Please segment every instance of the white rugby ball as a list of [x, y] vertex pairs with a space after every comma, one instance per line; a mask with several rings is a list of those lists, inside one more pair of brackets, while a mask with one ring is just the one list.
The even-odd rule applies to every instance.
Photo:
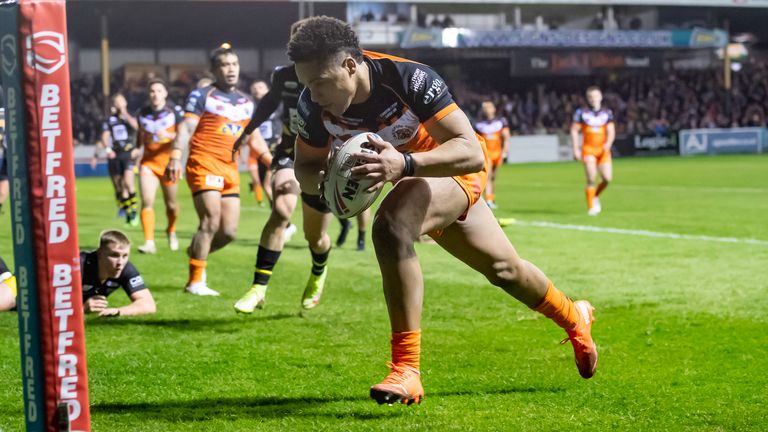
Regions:
[[357, 153], [377, 153], [368, 142], [368, 135], [379, 135], [368, 133], [361, 133], [345, 141], [340, 147], [332, 150], [328, 160], [325, 176], [323, 180], [323, 195], [331, 210], [335, 215], [341, 218], [349, 218], [357, 215], [371, 206], [379, 195], [382, 189], [370, 193], [365, 191], [376, 182], [372, 180], [356, 180], [351, 178], [351, 169], [363, 163], [360, 159], [353, 157]]

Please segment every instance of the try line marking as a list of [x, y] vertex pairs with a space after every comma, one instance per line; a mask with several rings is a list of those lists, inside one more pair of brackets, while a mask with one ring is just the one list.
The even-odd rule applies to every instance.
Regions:
[[[768, 241], [749, 238], [723, 237], [700, 235], [694, 235], [664, 232], [603, 227], [584, 225], [564, 224], [542, 221], [533, 221], [511, 220], [510, 222], [517, 225], [569, 230], [592, 232], [618, 234], [642, 236], [648, 237], [676, 239], [705, 241], [725, 243], [750, 244], [755, 245], [768, 246]], [[502, 217], [499, 222], [503, 226], [509, 225], [505, 221]]]

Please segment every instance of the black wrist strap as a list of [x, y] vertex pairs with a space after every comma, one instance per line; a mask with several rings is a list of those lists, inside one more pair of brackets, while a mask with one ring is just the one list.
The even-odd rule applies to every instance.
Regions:
[[415, 165], [413, 157], [410, 153], [403, 153], [404, 161], [403, 177], [412, 177], [415, 173]]

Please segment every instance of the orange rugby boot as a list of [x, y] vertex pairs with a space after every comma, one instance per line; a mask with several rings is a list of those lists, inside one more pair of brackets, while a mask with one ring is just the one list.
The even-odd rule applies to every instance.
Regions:
[[563, 344], [570, 340], [574, 349], [575, 359], [580, 375], [584, 378], [591, 378], [594, 374], [597, 368], [598, 356], [597, 347], [591, 336], [591, 325], [595, 320], [593, 316], [594, 307], [587, 300], [580, 300], [573, 303], [581, 316], [578, 324], [573, 330], [567, 331], [569, 337], [560, 342]]
[[391, 370], [388, 376], [379, 384], [372, 386], [370, 390], [370, 396], [380, 404], [386, 403], [389, 405], [399, 402], [410, 405], [414, 403], [420, 404], [424, 397], [424, 391], [420, 379], [420, 372], [416, 369], [401, 363], [396, 364], [388, 363], [388, 366]]

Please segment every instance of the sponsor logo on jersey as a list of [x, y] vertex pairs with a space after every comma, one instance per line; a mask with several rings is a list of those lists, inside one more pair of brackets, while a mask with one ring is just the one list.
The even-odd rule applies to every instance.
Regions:
[[414, 73], [411, 78], [410, 87], [412, 91], [417, 93], [422, 91], [426, 84], [426, 79], [427, 73], [420, 69], [416, 69]]
[[423, 103], [428, 104], [438, 98], [442, 93], [444, 89], [444, 82], [440, 79], [435, 79], [423, 98]]
[[129, 280], [129, 283], [131, 287], [136, 287], [142, 285], [144, 282], [142, 276], [139, 275], [134, 277]]
[[229, 124], [225, 124], [220, 128], [219, 132], [226, 135], [234, 136], [238, 136], [239, 132], [241, 131], [243, 127], [237, 124], [227, 123]]

